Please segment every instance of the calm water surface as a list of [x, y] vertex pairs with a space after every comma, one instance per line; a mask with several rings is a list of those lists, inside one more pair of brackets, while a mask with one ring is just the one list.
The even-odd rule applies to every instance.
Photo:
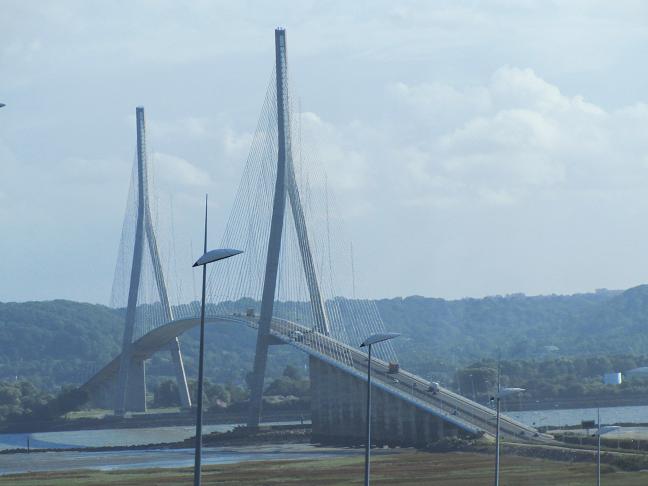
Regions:
[[[177, 449], [169, 450], [155, 449], [154, 444], [150, 449], [133, 451], [79, 452], [37, 452], [29, 454], [0, 454], [0, 474], [40, 471], [79, 469], [96, 469], [103, 470], [154, 467], [183, 467], [193, 465], [193, 449]], [[0, 450], [26, 448], [28, 438], [32, 448], [61, 448], [142, 445], [181, 441], [193, 436], [196, 429], [192, 426], [93, 430], [34, 433], [0, 434]], [[223, 464], [249, 461], [318, 458], [329, 456], [340, 456], [359, 453], [353, 450], [341, 450], [316, 448], [308, 445], [297, 444], [276, 446], [225, 448], [205, 448], [204, 464]], [[513, 418], [533, 426], [553, 426], [578, 425], [584, 420], [596, 420], [597, 408], [578, 409], [559, 409], [505, 413]], [[624, 423], [648, 423], [648, 406], [601, 407], [601, 422], [605, 424]], [[209, 425], [204, 427], [205, 433], [216, 431], [223, 432], [233, 429], [235, 425]], [[634, 427], [619, 433], [630, 433], [648, 438], [648, 428]]]
[[[171, 427], [139, 428], [135, 429], [111, 429], [29, 433], [0, 434], [0, 450], [26, 448], [28, 440], [31, 448], [41, 448], [56, 449], [86, 447], [121, 446], [156, 444], [180, 441], [184, 440], [195, 435], [195, 426], [173, 426]], [[203, 425], [204, 434], [216, 431], [221, 432], [232, 430], [236, 425], [226, 424], [228, 425]]]
[[[151, 449], [140, 451], [76, 452], [67, 451], [8, 454], [0, 454], [0, 475], [31, 472], [54, 471], [86, 469], [99, 470], [115, 470], [147, 468], [191, 467], [194, 463], [194, 449], [159, 450]], [[203, 448], [203, 464], [225, 464], [254, 461], [294, 460], [315, 459], [363, 454], [362, 450], [332, 449], [324, 449], [304, 444], [288, 445], [273, 446], [226, 448]]]
[[[584, 420], [596, 420], [597, 414], [597, 408], [584, 408], [580, 409], [559, 409], [532, 411], [510, 412], [504, 412], [509, 416], [529, 425], [538, 426], [553, 426], [578, 425]], [[605, 424], [626, 423], [648, 423], [648, 406], [626, 406], [622, 407], [604, 407], [600, 408], [601, 423]]]

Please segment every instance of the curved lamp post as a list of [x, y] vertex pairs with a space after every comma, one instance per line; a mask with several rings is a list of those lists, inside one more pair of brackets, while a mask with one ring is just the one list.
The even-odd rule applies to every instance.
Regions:
[[499, 372], [498, 374], [498, 390], [495, 396], [491, 398], [491, 401], [495, 400], [496, 404], [496, 447], [495, 470], [495, 476], [494, 485], [499, 486], [500, 460], [500, 405], [501, 399], [516, 394], [526, 391], [522, 388], [510, 387], [500, 388], [499, 377]]
[[601, 486], [601, 436], [618, 430], [622, 428], [618, 426], [601, 426], [600, 417], [600, 406], [597, 410], [597, 430], [595, 434], [597, 437], [597, 486]]
[[368, 347], [367, 381], [366, 429], [365, 465], [364, 476], [364, 485], [369, 486], [370, 482], [370, 453], [371, 431], [371, 369], [372, 347], [375, 344], [395, 338], [401, 335], [398, 333], [382, 333], [372, 335], [366, 338], [360, 347]]
[[204, 243], [204, 253], [193, 265], [193, 267], [203, 266], [202, 281], [201, 316], [200, 323], [199, 364], [199, 370], [197, 396], [197, 407], [195, 449], [194, 482], [194, 486], [200, 486], [201, 482], [201, 464], [202, 442], [202, 416], [203, 394], [204, 370], [204, 350], [205, 318], [206, 282], [206, 270], [208, 264], [234, 256], [241, 253], [241, 250], [231, 249], [218, 249], [207, 251], [207, 219], [208, 209], [206, 195], [205, 202]]

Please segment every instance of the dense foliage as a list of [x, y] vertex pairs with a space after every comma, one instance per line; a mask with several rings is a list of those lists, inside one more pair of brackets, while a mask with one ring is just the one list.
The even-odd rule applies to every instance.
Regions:
[[[453, 300], [413, 297], [378, 300], [377, 304], [388, 329], [403, 333], [403, 337], [394, 341], [402, 365], [424, 376], [452, 383], [456, 370], [486, 359], [493, 359], [499, 352], [505, 361], [523, 360], [531, 362], [569, 356], [579, 357], [624, 355], [643, 356], [648, 347], [648, 286], [640, 286], [623, 292], [599, 291], [595, 293], [564, 296], [557, 295], [533, 297], [519, 295]], [[0, 382], [28, 381], [51, 393], [66, 384], [79, 385], [119, 353], [124, 314], [104, 306], [62, 301], [0, 304]], [[207, 327], [206, 377], [210, 382], [243, 386], [253, 362], [255, 331], [233, 325]], [[293, 364], [301, 371], [307, 362], [302, 354], [288, 346], [272, 346], [268, 383], [279, 377], [287, 364]], [[150, 360], [147, 370], [150, 390], [174, 376], [169, 353], [159, 352]], [[196, 377], [197, 328], [180, 337], [188, 376]], [[637, 365], [648, 364], [641, 358], [632, 358]], [[594, 363], [584, 362], [583, 366], [598, 370]], [[562, 373], [561, 383], [571, 374]], [[276, 389], [282, 391], [283, 384], [277, 382]]]
[[389, 330], [403, 333], [403, 337], [394, 341], [402, 364], [425, 376], [451, 376], [454, 370], [484, 358], [494, 358], [500, 353], [503, 359], [541, 359], [564, 356], [604, 356], [620, 354], [644, 355], [648, 350], [648, 286], [639, 286], [623, 292], [601, 290], [594, 293], [565, 296], [556, 295], [529, 297], [523, 295], [497, 296], [480, 299], [464, 299], [451, 301], [413, 296], [412, 297], [380, 300], [376, 303]]
[[69, 411], [78, 409], [86, 403], [87, 397], [75, 387], [64, 387], [55, 395], [43, 391], [27, 381], [9, 383], [0, 381], [0, 422], [9, 421], [13, 422], [50, 420], [61, 416]]
[[[104, 306], [58, 300], [45, 302], [0, 303], [0, 381], [8, 382], [27, 381], [49, 392], [54, 392], [66, 384], [78, 385], [84, 382], [119, 353], [123, 330], [123, 316], [121, 312]], [[231, 383], [244, 385], [247, 373], [251, 370], [256, 333], [251, 329], [233, 325], [218, 327], [207, 326], [205, 366], [206, 378], [215, 383]], [[286, 364], [291, 363], [304, 367], [306, 361], [302, 354], [287, 346], [273, 346], [270, 351], [272, 356], [268, 364], [268, 375], [272, 378], [280, 375]], [[147, 373], [150, 387], [154, 388], [158, 382], [174, 378], [174, 373], [169, 352], [159, 352], [148, 362]], [[198, 329], [194, 329], [181, 336], [181, 345], [188, 377], [197, 377]]]
[[[295, 366], [287, 365], [283, 371], [282, 375], [270, 381], [264, 391], [264, 395], [271, 401], [276, 401], [308, 398], [310, 394], [310, 382]], [[206, 379], [204, 386], [204, 407], [209, 410], [220, 410], [245, 404], [249, 398], [249, 385], [241, 386], [230, 383], [222, 384], [215, 384]], [[175, 380], [163, 380], [154, 387], [151, 405], [155, 407], [174, 407], [180, 405]], [[194, 404], [196, 400], [196, 382], [190, 379], [189, 384], [191, 396]]]
[[[513, 399], [510, 408], [543, 408], [557, 406], [563, 408], [587, 406], [594, 407], [598, 405], [602, 406], [644, 403], [648, 392], [648, 382], [645, 375], [629, 375], [625, 373], [648, 362], [648, 356], [615, 355], [611, 356], [581, 357], [564, 357], [541, 360], [501, 360], [501, 386], [512, 386], [526, 388], [525, 393]], [[498, 361], [489, 359], [476, 362], [467, 367], [457, 371], [454, 385], [463, 394], [485, 403], [496, 389]], [[602, 382], [603, 375], [610, 372], [624, 372], [624, 381], [621, 385], [607, 385]]]

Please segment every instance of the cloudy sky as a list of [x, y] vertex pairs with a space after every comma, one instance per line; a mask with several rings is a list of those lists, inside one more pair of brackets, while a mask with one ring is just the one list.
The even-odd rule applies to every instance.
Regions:
[[134, 107], [146, 106], [151, 154], [160, 191], [174, 208], [175, 230], [200, 242], [201, 195], [210, 192], [214, 243], [223, 228], [254, 131], [273, 63], [275, 26], [287, 27], [291, 76], [304, 122], [320, 133], [320, 153], [354, 245], [358, 293], [376, 298], [420, 294], [450, 298], [523, 292], [530, 294], [583, 292], [602, 287], [625, 288], [648, 281], [648, 3], [641, 1], [355, 1], [192, 1], [3, 1], [0, 19], [0, 101], [8, 105], [0, 110], [0, 302], [62, 298], [105, 303], [109, 299], [134, 153]]

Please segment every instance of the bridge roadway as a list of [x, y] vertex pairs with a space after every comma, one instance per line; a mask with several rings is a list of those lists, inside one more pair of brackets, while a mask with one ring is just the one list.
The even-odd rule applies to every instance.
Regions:
[[[496, 415], [493, 410], [442, 387], [435, 393], [429, 391], [430, 382], [401, 368], [397, 374], [388, 374], [388, 363], [378, 359], [372, 359], [372, 381], [375, 386], [430, 413], [452, 424], [469, 433], [495, 435]], [[366, 381], [367, 365], [367, 355], [355, 348], [330, 337], [317, 333], [306, 326], [285, 319], [273, 318], [271, 325], [271, 338], [277, 344], [289, 344], [310, 355]], [[133, 343], [133, 359], [147, 359], [176, 337], [199, 324], [198, 317], [176, 320], [155, 329]], [[534, 428], [501, 414], [500, 419], [501, 433], [509, 438], [545, 442], [554, 440], [552, 436], [540, 433]], [[80, 387], [92, 395], [97, 389], [115, 379], [119, 368], [119, 355]], [[236, 314], [206, 317], [206, 324], [241, 324], [257, 330], [257, 317]]]

